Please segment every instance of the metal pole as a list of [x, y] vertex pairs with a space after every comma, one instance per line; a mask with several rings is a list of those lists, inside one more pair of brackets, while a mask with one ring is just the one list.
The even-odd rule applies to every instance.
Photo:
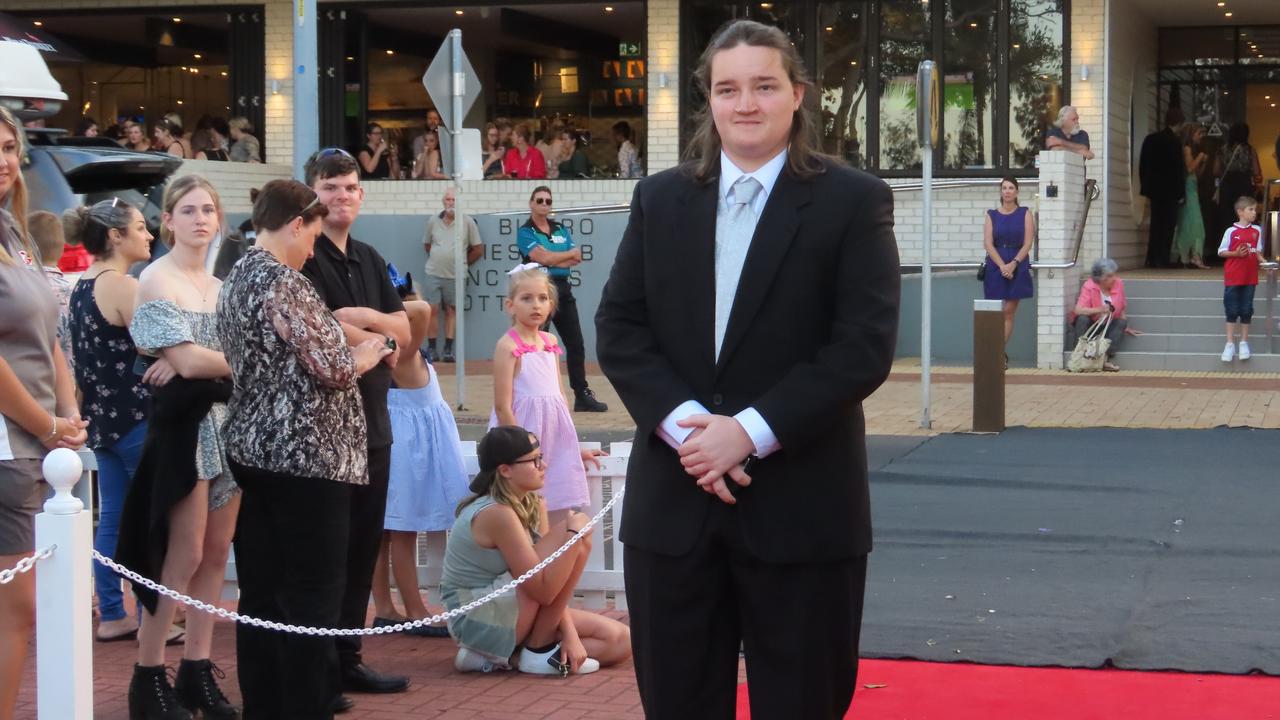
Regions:
[[455, 334], [456, 354], [455, 359], [457, 410], [465, 410], [465, 363], [466, 359], [465, 304], [466, 260], [467, 249], [463, 224], [461, 183], [463, 156], [461, 141], [463, 118], [462, 108], [466, 80], [463, 68], [462, 31], [456, 28], [449, 31], [451, 83], [450, 106], [450, 122], [447, 129], [452, 138], [452, 179], [455, 192], [454, 224], [455, 238], [454, 264], [455, 268]]
[[293, 43], [293, 66], [295, 70], [293, 94], [293, 168], [295, 178], [303, 178], [306, 159], [319, 147], [319, 131], [318, 84], [317, 13], [316, 0], [296, 0], [294, 6], [296, 10]]
[[924, 220], [921, 294], [921, 379], [922, 407], [920, 427], [924, 429], [931, 429], [930, 409], [931, 405], [931, 298], [932, 264], [931, 256], [932, 234], [932, 201], [933, 187], [932, 148], [926, 144], [922, 157], [923, 171], [923, 212]]

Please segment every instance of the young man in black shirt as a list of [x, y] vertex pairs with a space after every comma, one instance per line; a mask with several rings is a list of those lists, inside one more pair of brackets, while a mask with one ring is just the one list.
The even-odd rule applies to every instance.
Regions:
[[[305, 165], [306, 182], [329, 209], [313, 255], [301, 269], [342, 326], [349, 344], [354, 346], [371, 337], [381, 337], [390, 345], [411, 342], [406, 311], [388, 277], [386, 261], [374, 248], [353, 238], [349, 232], [358, 215], [364, 195], [355, 158], [340, 149], [319, 150]], [[393, 440], [387, 406], [394, 352], [383, 363], [358, 379], [368, 430], [369, 485], [355, 488], [351, 499], [348, 562], [340, 625], [350, 628], [364, 628], [373, 574], [383, 529], [389, 474], [390, 447]], [[407, 677], [380, 674], [362, 663], [360, 637], [340, 637], [335, 640], [339, 657], [341, 691], [381, 693], [401, 692], [410, 685]], [[352, 703], [346, 696], [338, 695], [334, 710], [345, 711]]]

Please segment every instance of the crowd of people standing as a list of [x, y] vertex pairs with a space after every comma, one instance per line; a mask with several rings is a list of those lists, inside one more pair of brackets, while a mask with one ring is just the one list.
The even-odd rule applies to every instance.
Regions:
[[258, 163], [263, 161], [260, 143], [253, 133], [253, 127], [249, 120], [243, 117], [226, 118], [206, 115], [201, 117], [192, 131], [188, 133], [179, 114], [170, 112], [163, 115], [154, 125], [149, 139], [144, 124], [132, 119], [103, 128], [91, 117], [82, 117], [74, 129], [74, 135], [82, 137], [103, 137], [117, 142], [124, 148], [142, 152], [159, 152], [185, 159]]

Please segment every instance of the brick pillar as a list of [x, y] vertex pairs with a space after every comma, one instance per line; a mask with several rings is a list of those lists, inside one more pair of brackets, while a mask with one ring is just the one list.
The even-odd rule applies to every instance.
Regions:
[[[1073, 259], [1075, 238], [1084, 201], [1085, 160], [1072, 152], [1049, 151], [1039, 154], [1039, 262], [1051, 264], [1068, 263]], [[1074, 304], [1082, 275], [1079, 265], [1068, 269], [1041, 269], [1036, 272], [1037, 318], [1037, 367], [1059, 369], [1063, 367], [1064, 337], [1067, 313]], [[1056, 197], [1048, 197], [1051, 184], [1058, 189]]]
[[[678, 165], [680, 152], [679, 141], [679, 107], [680, 91], [679, 46], [679, 0], [650, 0], [647, 4], [648, 20], [647, 43], [647, 66], [648, 78], [646, 114], [647, 120], [646, 154], [645, 161], [647, 175]], [[665, 75], [667, 88], [660, 87], [661, 79]]]

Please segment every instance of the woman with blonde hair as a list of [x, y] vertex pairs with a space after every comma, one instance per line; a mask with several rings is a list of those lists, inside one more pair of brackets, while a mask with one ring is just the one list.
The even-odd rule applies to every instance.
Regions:
[[[209, 245], [221, 227], [223, 215], [216, 189], [199, 174], [173, 179], [164, 195], [160, 238], [171, 250], [142, 272], [130, 332], [140, 352], [156, 359], [149, 372], [155, 380], [151, 417], [141, 459], [124, 505], [117, 556], [122, 564], [170, 588], [207, 602], [219, 600], [239, 505], [240, 492], [227, 465], [222, 431], [232, 386], [215, 319], [221, 282], [204, 268]], [[186, 644], [174, 687], [170, 687], [166, 675], [164, 646], [176, 603], [135, 584], [134, 591], [146, 612], [142, 614], [138, 660], [129, 690], [130, 718], [181, 719], [198, 709], [205, 718], [238, 718], [239, 712], [220, 691], [214, 676], [221, 672], [210, 662], [213, 616], [197, 611], [188, 612]]]
[[[41, 469], [42, 458], [56, 447], [80, 448], [86, 440], [86, 423], [80, 416], [71, 375], [56, 336], [59, 306], [45, 279], [39, 255], [26, 227], [27, 189], [20, 169], [25, 139], [19, 123], [7, 109], [0, 106], [0, 305], [4, 310], [0, 314], [0, 568], [11, 568], [34, 551], [34, 519], [46, 492]], [[0, 719], [12, 720], [35, 617], [35, 573], [25, 573], [0, 586]]]

